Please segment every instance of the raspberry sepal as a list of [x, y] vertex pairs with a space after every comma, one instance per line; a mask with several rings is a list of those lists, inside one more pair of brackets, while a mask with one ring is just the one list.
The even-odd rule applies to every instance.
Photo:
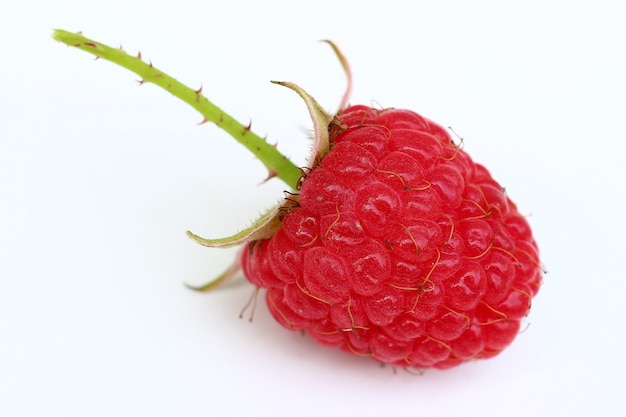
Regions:
[[247, 242], [268, 239], [275, 235], [277, 231], [281, 228], [280, 212], [282, 205], [277, 205], [271, 209], [257, 219], [248, 227], [228, 237], [211, 239], [203, 238], [187, 230], [187, 235], [199, 244], [203, 246], [214, 248], [225, 248], [237, 246]]
[[272, 81], [272, 83], [286, 87], [294, 91], [304, 100], [310, 115], [313, 124], [314, 134], [314, 142], [311, 154], [309, 158], [307, 168], [313, 168], [319, 164], [321, 160], [330, 151], [329, 132], [329, 126], [333, 120], [334, 116], [326, 112], [312, 96], [296, 84], [290, 82]]

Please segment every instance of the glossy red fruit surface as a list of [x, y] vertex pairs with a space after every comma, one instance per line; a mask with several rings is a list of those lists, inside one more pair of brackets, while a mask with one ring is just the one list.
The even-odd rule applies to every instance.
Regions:
[[450, 137], [442, 127], [408, 110], [390, 109], [382, 110], [353, 105], [340, 113], [330, 127], [330, 151], [303, 179], [294, 204], [283, 215], [281, 228], [272, 238], [248, 243], [242, 255], [242, 266], [249, 281], [266, 290], [267, 305], [275, 319], [290, 330], [303, 330], [320, 343], [397, 366], [423, 368], [448, 368], [472, 359], [493, 357], [513, 341], [540, 285], [542, 274], [537, 247], [527, 221], [486, 169], [473, 161]]

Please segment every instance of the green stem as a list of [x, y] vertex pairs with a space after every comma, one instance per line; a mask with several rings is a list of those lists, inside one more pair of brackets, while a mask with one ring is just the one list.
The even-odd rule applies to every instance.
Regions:
[[141, 56], [131, 56], [121, 49], [113, 48], [85, 37], [79, 33], [73, 33], [62, 30], [54, 30], [53, 35], [54, 39], [92, 54], [100, 58], [108, 60], [133, 72], [140, 76], [143, 82], [153, 83], [166, 90], [198, 111], [204, 118], [205, 122], [212, 122], [221, 128], [255, 155], [265, 166], [269, 172], [268, 179], [275, 176], [279, 178], [294, 190], [301, 175], [300, 169], [274, 147], [265, 140], [251, 131], [249, 127], [240, 123], [211, 102], [201, 93], [201, 89], [195, 90], [183, 84], [152, 65], [141, 60]]

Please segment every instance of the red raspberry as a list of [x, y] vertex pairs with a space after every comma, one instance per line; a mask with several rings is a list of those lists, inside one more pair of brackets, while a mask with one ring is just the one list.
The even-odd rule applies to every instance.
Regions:
[[320, 343], [397, 366], [448, 368], [472, 359], [493, 357], [510, 344], [519, 331], [521, 319], [527, 315], [542, 278], [538, 250], [527, 222], [484, 167], [473, 162], [443, 128], [411, 111], [392, 109], [379, 110], [363, 106], [346, 107], [351, 85], [348, 64], [335, 45], [331, 44], [348, 75], [348, 87], [337, 115], [328, 115], [307, 93], [292, 83], [277, 83], [293, 89], [303, 98], [311, 114], [316, 138], [306, 176], [274, 147], [206, 99], [199, 90], [189, 88], [145, 61], [87, 38], [64, 31], [54, 31], [55, 39], [126, 67], [142, 77], [141, 83], [155, 83], [200, 111], [206, 121], [212, 121], [253, 152], [268, 169], [270, 177], [279, 177], [295, 191], [283, 203], [241, 232], [223, 239], [205, 239], [189, 233], [198, 243], [211, 247], [223, 247], [246, 243], [240, 259], [224, 274], [200, 289], [210, 289], [231, 277], [241, 265], [246, 276], [256, 287], [265, 288], [268, 307], [278, 322], [290, 329], [304, 331]]
[[528, 314], [533, 296], [537, 293], [542, 275], [536, 245], [527, 222], [491, 175], [455, 144], [443, 128], [411, 111], [395, 109], [378, 110], [363, 106], [352, 106], [340, 113], [330, 128], [330, 152], [303, 179], [296, 204], [283, 216], [281, 230], [269, 239], [250, 242], [242, 255], [243, 272], [253, 284], [267, 289], [266, 298], [271, 313], [278, 322], [291, 330], [304, 330], [320, 343], [397, 366], [448, 368], [472, 359], [492, 357], [508, 346], [519, 332], [521, 319]]

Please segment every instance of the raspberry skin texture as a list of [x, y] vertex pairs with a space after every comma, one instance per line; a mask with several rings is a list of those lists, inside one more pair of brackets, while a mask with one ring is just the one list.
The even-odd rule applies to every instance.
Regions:
[[302, 179], [296, 202], [284, 215], [281, 228], [272, 238], [248, 243], [241, 257], [244, 274], [252, 284], [265, 289], [267, 303], [273, 317], [287, 329], [304, 331], [319, 343], [399, 367], [446, 369], [471, 360], [496, 356], [514, 340], [540, 286], [542, 275], [537, 246], [528, 223], [489, 172], [454, 143], [445, 129], [412, 111], [397, 109], [380, 110], [358, 105], [349, 107], [339, 113], [329, 127], [330, 151]]

